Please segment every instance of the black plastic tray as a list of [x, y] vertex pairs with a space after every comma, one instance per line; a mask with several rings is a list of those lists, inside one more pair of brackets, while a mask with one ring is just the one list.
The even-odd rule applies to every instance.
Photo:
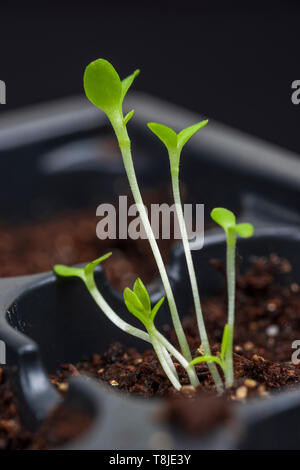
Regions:
[[[126, 188], [126, 181], [122, 164], [111, 144], [112, 138], [103, 115], [79, 97], [35, 111], [5, 118], [0, 127], [0, 145], [1, 217], [13, 223], [49, 216], [63, 209], [94, 205], [118, 197], [118, 188]], [[300, 163], [295, 155], [212, 122], [204, 131], [194, 138], [183, 155], [181, 179], [188, 190], [188, 201], [205, 204], [206, 214], [216, 205], [223, 205], [237, 212], [240, 220], [252, 221], [257, 229], [254, 239], [239, 241], [239, 253], [246, 261], [249, 254], [264, 255], [275, 252], [292, 260], [296, 281], [300, 274], [299, 243]], [[7, 362], [14, 370], [14, 378], [23, 418], [30, 428], [37, 427], [61, 399], [48, 380], [47, 373], [55, 370], [61, 362], [77, 361], [86, 354], [105, 351], [111, 342], [117, 341], [143, 348], [143, 343], [120, 332], [99, 311], [80, 282], [75, 280], [59, 281], [51, 274], [1, 279], [0, 284], [0, 336], [7, 344]], [[153, 417], [160, 404], [159, 400], [146, 400], [124, 396], [82, 377], [73, 380], [67, 400], [94, 414], [93, 426], [88, 434], [71, 444], [68, 448], [91, 448], [146, 449], [157, 448], [157, 436], [164, 436], [159, 445], [177, 449], [192, 448], [298, 448], [297, 436], [300, 393], [282, 393], [264, 402], [252, 403], [237, 408], [232, 422], [201, 440], [189, 438], [156, 422]], [[137, 110], [130, 129], [136, 151], [137, 174], [143, 188], [155, 185], [164, 186], [169, 184], [167, 155], [146, 130], [145, 122], [153, 120], [166, 123], [179, 129], [200, 119], [200, 117], [144, 95], [130, 95], [128, 106]], [[206, 236], [204, 249], [193, 252], [201, 294], [208, 295], [217, 290], [221, 281], [208, 265], [208, 258], [225, 256], [224, 237], [216, 232]], [[186, 310], [191, 301], [182, 249], [179, 245], [174, 248], [169, 268], [170, 278], [177, 296], [178, 305]], [[126, 313], [119, 294], [108, 283], [100, 268], [96, 273], [99, 286], [108, 301], [126, 318]], [[160, 282], [154, 282], [151, 291], [154, 300], [161, 293]], [[170, 318], [166, 306], [158, 320], [162, 324]]]

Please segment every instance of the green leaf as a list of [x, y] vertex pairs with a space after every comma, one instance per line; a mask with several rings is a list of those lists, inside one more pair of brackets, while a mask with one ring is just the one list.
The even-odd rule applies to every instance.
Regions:
[[135, 78], [135, 77], [139, 75], [140, 71], [141, 70], [137, 69], [130, 75], [124, 79], [123, 79], [121, 83], [122, 87], [122, 93], [121, 97], [122, 103], [128, 90], [132, 84]]
[[145, 311], [143, 310], [145, 310], [143, 305], [137, 296], [130, 288], [126, 287], [124, 290], [123, 294], [124, 298], [124, 301], [130, 304], [136, 310], [142, 313]]
[[57, 276], [66, 277], [78, 277], [82, 279], [84, 276], [84, 269], [82, 268], [71, 267], [63, 265], [58, 264], [53, 267], [53, 270]]
[[227, 323], [224, 328], [222, 339], [221, 348], [221, 357], [222, 361], [224, 361], [226, 356], [228, 346], [229, 338], [229, 326]]
[[190, 362], [188, 367], [191, 367], [197, 364], [204, 362], [216, 362], [222, 369], [223, 367], [223, 365], [221, 360], [217, 356], [209, 355], [203, 355], [205, 356], [200, 356], [194, 359]]
[[150, 313], [151, 309], [151, 303], [149, 295], [145, 286], [139, 277], [135, 282], [134, 285], [133, 290], [136, 295], [146, 311]]
[[104, 59], [97, 59], [89, 64], [86, 68], [84, 74], [84, 88], [87, 98], [97, 107], [104, 111], [108, 115], [120, 109], [122, 101], [123, 87], [119, 76], [111, 63]]
[[127, 125], [127, 124], [130, 120], [132, 117], [134, 113], [134, 109], [132, 110], [126, 114], [126, 116], [124, 118], [124, 124]]
[[240, 223], [235, 226], [235, 230], [237, 234], [244, 238], [248, 238], [252, 236], [254, 232], [254, 228], [252, 224], [248, 223]]
[[182, 130], [178, 135], [178, 142], [177, 144], [180, 151], [183, 147], [192, 136], [201, 129], [208, 123], [208, 120], [204, 120], [202, 121]]
[[93, 261], [85, 266], [84, 271], [87, 276], [93, 273], [96, 267], [102, 262], [108, 258], [112, 255], [112, 252], [108, 252], [99, 258]]
[[153, 322], [158, 311], [165, 299], [165, 297], [162, 297], [155, 305], [152, 310], [151, 313], [151, 319]]
[[176, 150], [177, 148], [177, 135], [175, 131], [168, 127], [162, 124], [152, 122], [147, 124], [149, 128], [164, 144], [168, 150], [169, 151]]
[[214, 208], [211, 213], [211, 218], [218, 224], [226, 231], [228, 230], [226, 229], [232, 228], [235, 226], [236, 222], [236, 218], [233, 212], [224, 208]]

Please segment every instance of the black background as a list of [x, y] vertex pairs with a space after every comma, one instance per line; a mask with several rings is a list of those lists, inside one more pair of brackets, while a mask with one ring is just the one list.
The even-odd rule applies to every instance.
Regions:
[[0, 105], [0, 115], [8, 110], [82, 92], [82, 76], [84, 67], [89, 61], [99, 57], [104, 57], [112, 61], [122, 77], [140, 66], [142, 73], [135, 83], [136, 89], [148, 92], [200, 112], [208, 116], [289, 148], [300, 153], [299, 117], [300, 107], [291, 103], [291, 82], [300, 78], [299, 44], [300, 18], [300, 4], [293, 0], [266, 2], [218, 2], [206, 0], [174, 2], [116, 1], [54, 1], [26, 2], [18, 3], [1, 1], [0, 8], [0, 77], [7, 85], [7, 105]]

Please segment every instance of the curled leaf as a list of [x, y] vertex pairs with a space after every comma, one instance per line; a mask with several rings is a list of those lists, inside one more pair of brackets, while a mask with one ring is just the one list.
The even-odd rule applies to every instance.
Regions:
[[178, 141], [177, 145], [180, 151], [183, 147], [192, 136], [201, 129], [207, 125], [208, 121], [209, 120], [204, 120], [202, 121], [182, 130], [178, 135]]

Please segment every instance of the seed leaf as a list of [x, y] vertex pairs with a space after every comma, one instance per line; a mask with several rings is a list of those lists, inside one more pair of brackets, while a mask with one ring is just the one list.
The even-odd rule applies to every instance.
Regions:
[[204, 127], [205, 127], [208, 122], [208, 120], [204, 120], [202, 121], [182, 130], [178, 135], [178, 142], [177, 144], [180, 151], [183, 147], [192, 136], [197, 132]]
[[134, 285], [133, 290], [135, 294], [143, 306], [145, 310], [150, 312], [151, 310], [151, 304], [149, 295], [145, 286], [140, 278], [139, 278], [135, 281]]
[[66, 277], [78, 277], [82, 279], [84, 276], [84, 269], [82, 268], [71, 267], [63, 265], [58, 264], [53, 267], [53, 269], [54, 271], [57, 276]]
[[135, 78], [135, 77], [139, 75], [140, 71], [141, 70], [137, 69], [130, 75], [124, 79], [123, 79], [121, 83], [122, 87], [122, 93], [121, 97], [122, 103], [127, 92], [131, 86]]
[[88, 276], [93, 273], [96, 267], [101, 263], [112, 255], [112, 252], [108, 252], [110, 253], [107, 253], [95, 260], [85, 266], [84, 271], [87, 276]]
[[221, 347], [221, 358], [223, 362], [225, 359], [228, 346], [229, 342], [229, 326], [227, 323], [224, 328], [222, 340]]
[[155, 305], [152, 310], [151, 313], [151, 319], [153, 322], [158, 311], [165, 299], [165, 297], [162, 297]]
[[147, 124], [149, 128], [164, 144], [169, 151], [176, 150], [177, 146], [177, 136], [176, 132], [167, 126], [162, 124], [152, 122]]
[[131, 313], [135, 316], [146, 326], [148, 325], [149, 321], [149, 315], [145, 314], [145, 310], [142, 304], [135, 293], [130, 289], [128, 287], [124, 289], [123, 295], [125, 304], [130, 313]]
[[[104, 111], [107, 115], [111, 115], [115, 111], [119, 110], [122, 102], [123, 90], [127, 85], [122, 86], [120, 78], [113, 66], [106, 59], [97, 59], [89, 64], [86, 68], [84, 74], [84, 88], [87, 98], [97, 107]], [[128, 89], [133, 79], [130, 81], [128, 76], [127, 79]]]
[[240, 223], [235, 226], [235, 230], [237, 234], [244, 238], [248, 238], [252, 236], [254, 232], [254, 228], [252, 224], [248, 223]]
[[132, 117], [134, 113], [134, 109], [132, 110], [126, 114], [126, 116], [124, 118], [124, 124], [127, 125], [127, 124], [130, 120]]
[[235, 226], [236, 222], [236, 218], [233, 212], [224, 208], [214, 208], [211, 213], [211, 216], [214, 221], [222, 227], [226, 232], [228, 228], [232, 228]]
[[219, 357], [211, 355], [203, 355], [205, 356], [201, 356], [197, 357], [190, 362], [188, 367], [191, 367], [197, 364], [204, 362], [216, 362], [220, 367], [224, 367], [223, 366], [222, 362]]

